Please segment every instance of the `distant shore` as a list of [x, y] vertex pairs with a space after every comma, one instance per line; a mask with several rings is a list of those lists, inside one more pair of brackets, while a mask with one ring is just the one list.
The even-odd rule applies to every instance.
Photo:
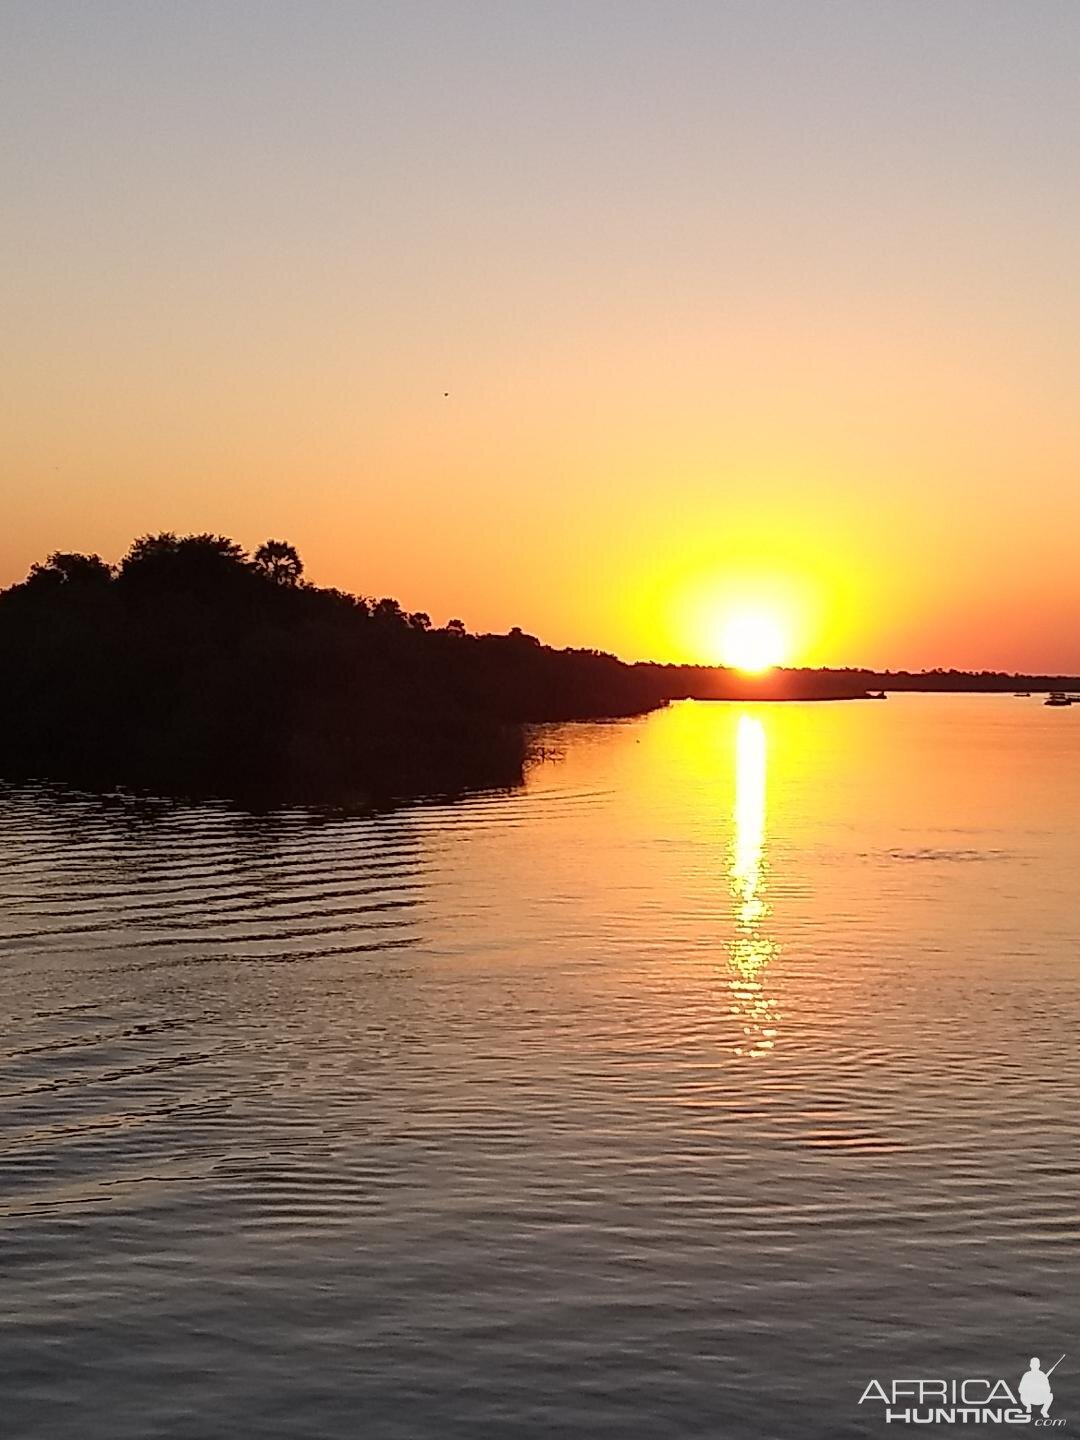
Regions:
[[882, 693], [969, 693], [1034, 694], [1080, 690], [1080, 677], [1064, 675], [1028, 675], [1003, 672], [975, 672], [955, 670], [903, 671], [821, 668], [777, 668], [760, 675], [747, 675], [721, 667], [643, 664], [656, 678], [657, 687], [670, 699], [687, 698], [702, 700], [766, 701], [871, 699]]

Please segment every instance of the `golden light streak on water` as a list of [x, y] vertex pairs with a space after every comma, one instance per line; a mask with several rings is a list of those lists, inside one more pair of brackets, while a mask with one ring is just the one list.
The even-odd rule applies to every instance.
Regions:
[[762, 721], [746, 713], [740, 717], [736, 730], [734, 828], [730, 874], [735, 932], [730, 944], [732, 1014], [741, 1018], [743, 1039], [735, 1048], [735, 1053], [757, 1059], [773, 1048], [777, 1034], [776, 1000], [766, 991], [767, 969], [778, 948], [763, 930], [770, 912], [765, 896], [765, 854], [768, 751], [766, 733]]

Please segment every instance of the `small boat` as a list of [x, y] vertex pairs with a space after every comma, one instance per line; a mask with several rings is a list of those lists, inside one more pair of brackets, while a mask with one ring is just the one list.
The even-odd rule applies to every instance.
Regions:
[[1045, 706], [1056, 707], [1063, 707], [1072, 705], [1074, 702], [1073, 698], [1060, 692], [1052, 692], [1044, 702]]
[[870, 692], [868, 698], [875, 700], [883, 700], [887, 699], [887, 694], [883, 691], [876, 692]]
[[1030, 698], [1031, 692], [1015, 692], [1016, 698]]

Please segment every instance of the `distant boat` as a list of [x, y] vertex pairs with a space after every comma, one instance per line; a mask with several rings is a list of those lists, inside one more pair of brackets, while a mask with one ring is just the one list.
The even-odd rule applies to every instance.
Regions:
[[870, 692], [868, 698], [876, 700], [884, 700], [888, 698], [886, 692], [882, 691]]
[[1015, 692], [1016, 698], [1030, 698], [1031, 692]]
[[1064, 707], [1074, 704], [1073, 698], [1060, 692], [1052, 692], [1044, 702], [1045, 706], [1058, 707]]

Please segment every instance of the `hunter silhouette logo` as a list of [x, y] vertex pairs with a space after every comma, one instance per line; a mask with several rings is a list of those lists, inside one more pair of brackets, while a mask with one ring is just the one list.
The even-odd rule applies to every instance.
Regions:
[[894, 1379], [886, 1383], [873, 1379], [865, 1387], [859, 1401], [860, 1405], [878, 1402], [885, 1407], [878, 1415], [888, 1424], [940, 1425], [947, 1424], [983, 1424], [1030, 1425], [1042, 1428], [1065, 1426], [1065, 1419], [1049, 1416], [1054, 1397], [1050, 1377], [1064, 1358], [1063, 1354], [1045, 1372], [1038, 1357], [1032, 1357], [1014, 1392], [1005, 1380], [974, 1376], [962, 1379], [922, 1378]]
[[1053, 1394], [1050, 1384], [1049, 1377], [1064, 1358], [1064, 1354], [1045, 1372], [1041, 1371], [1040, 1360], [1036, 1357], [1032, 1357], [1028, 1371], [1022, 1377], [1019, 1384], [1019, 1399], [1026, 1407], [1029, 1413], [1036, 1407], [1040, 1408], [1042, 1417], [1047, 1418], [1053, 1399]]

